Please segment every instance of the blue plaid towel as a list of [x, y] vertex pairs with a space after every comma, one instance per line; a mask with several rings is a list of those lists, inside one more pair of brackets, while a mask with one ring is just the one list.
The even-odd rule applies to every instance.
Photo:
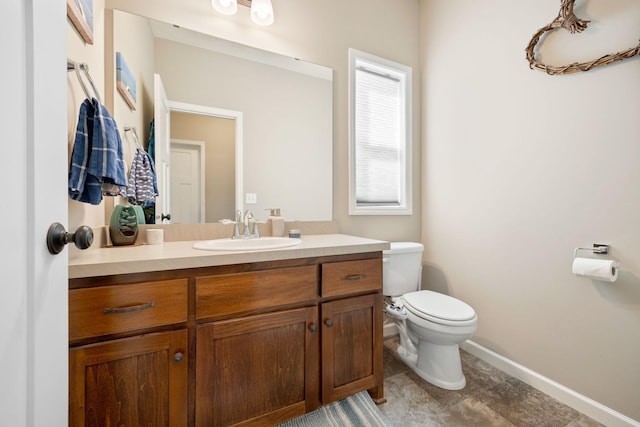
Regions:
[[127, 183], [123, 153], [122, 144], [116, 123], [106, 108], [94, 98], [90, 100], [86, 99], [81, 105], [69, 170], [69, 180], [68, 189], [70, 198], [95, 205], [100, 204], [103, 195], [110, 196], [124, 195]]

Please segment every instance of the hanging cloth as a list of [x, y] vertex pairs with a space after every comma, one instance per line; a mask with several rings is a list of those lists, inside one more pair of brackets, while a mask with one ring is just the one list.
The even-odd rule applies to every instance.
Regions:
[[81, 104], [69, 171], [69, 177], [68, 190], [70, 198], [95, 205], [100, 204], [103, 196], [116, 196], [125, 194], [127, 184], [126, 171], [123, 155], [122, 143], [115, 121], [106, 108], [97, 99], [93, 98], [91, 100], [87, 99]]
[[149, 202], [153, 202], [158, 194], [155, 166], [153, 160], [148, 153], [137, 147], [136, 153], [132, 161], [126, 192], [127, 199], [131, 204], [140, 205], [144, 205]]
[[148, 144], [148, 152], [151, 157], [151, 158], [155, 160], [155, 135], [154, 137], [155, 129], [155, 121], [154, 119], [150, 121], [149, 130], [150, 134]]

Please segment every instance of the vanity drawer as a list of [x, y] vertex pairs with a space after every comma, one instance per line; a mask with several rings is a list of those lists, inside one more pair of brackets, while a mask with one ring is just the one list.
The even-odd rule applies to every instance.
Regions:
[[74, 289], [69, 291], [69, 341], [85, 338], [125, 332], [177, 323], [186, 322], [188, 306], [187, 299], [188, 279], [177, 279], [124, 285], [106, 286], [92, 288]]
[[225, 275], [200, 277], [196, 278], [196, 319], [227, 317], [232, 314], [254, 312], [299, 303], [316, 300], [318, 296], [318, 267], [314, 265], [294, 267]]
[[382, 263], [380, 258], [373, 259], [335, 262], [322, 264], [322, 276], [321, 293], [322, 297], [327, 297], [372, 291], [382, 291]]

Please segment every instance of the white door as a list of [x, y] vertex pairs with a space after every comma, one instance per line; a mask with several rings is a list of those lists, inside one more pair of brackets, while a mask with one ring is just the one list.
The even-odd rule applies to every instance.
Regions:
[[171, 219], [170, 210], [171, 205], [170, 194], [170, 109], [169, 104], [160, 75], [154, 73], [154, 122], [155, 160], [157, 181], [159, 194], [156, 200], [156, 223], [169, 223]]
[[68, 295], [67, 250], [55, 256], [48, 253], [46, 246], [46, 233], [51, 222], [59, 222], [67, 227], [67, 146], [66, 75], [66, 1], [13, 0], [0, 2], [0, 16], [4, 17], [0, 30], [0, 43], [5, 58], [11, 58], [10, 64], [0, 67], [0, 81], [4, 82], [0, 104], [0, 126], [3, 134], [2, 155], [0, 159], [0, 180], [5, 183], [0, 219], [3, 229], [0, 269], [0, 374], [3, 391], [0, 400], [1, 425], [10, 426], [67, 426], [68, 367], [67, 350], [68, 335], [67, 328]]
[[204, 152], [205, 144], [201, 141], [185, 141], [171, 140], [171, 181], [172, 223], [205, 223], [204, 194]]

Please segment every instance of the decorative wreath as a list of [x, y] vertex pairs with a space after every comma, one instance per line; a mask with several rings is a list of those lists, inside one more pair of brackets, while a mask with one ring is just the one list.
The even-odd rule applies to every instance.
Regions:
[[564, 28], [572, 33], [581, 32], [587, 28], [589, 21], [580, 19], [576, 17], [573, 11], [575, 0], [561, 0], [561, 6], [559, 14], [556, 19], [546, 26], [540, 29], [535, 33], [526, 49], [526, 57], [529, 63], [531, 69], [536, 69], [545, 72], [550, 75], [563, 74], [569, 74], [582, 71], [588, 71], [593, 68], [600, 66], [607, 65], [614, 62], [640, 55], [640, 43], [635, 47], [618, 53], [605, 55], [592, 61], [579, 63], [574, 63], [562, 66], [550, 66], [537, 61], [535, 57], [534, 51], [539, 42], [543, 34], [560, 28]]

